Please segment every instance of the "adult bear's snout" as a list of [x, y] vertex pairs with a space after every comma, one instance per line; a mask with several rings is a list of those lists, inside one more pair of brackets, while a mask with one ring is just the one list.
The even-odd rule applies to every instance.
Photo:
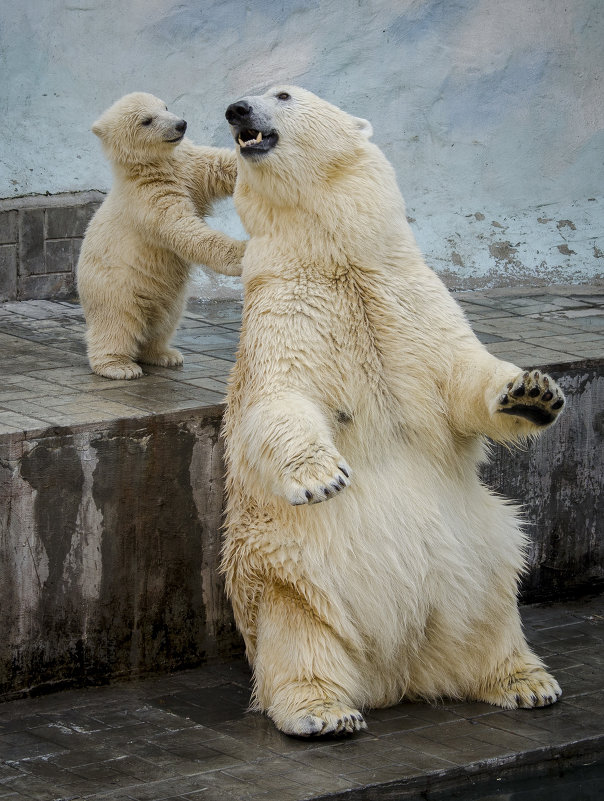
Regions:
[[246, 100], [240, 100], [228, 106], [225, 116], [230, 125], [236, 125], [248, 120], [253, 110], [251, 105]]

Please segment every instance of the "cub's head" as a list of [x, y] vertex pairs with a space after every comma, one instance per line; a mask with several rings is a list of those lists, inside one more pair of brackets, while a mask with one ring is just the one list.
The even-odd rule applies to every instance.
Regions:
[[143, 163], [155, 160], [169, 153], [183, 138], [187, 125], [184, 120], [168, 111], [164, 102], [148, 93], [137, 92], [126, 95], [112, 105], [92, 126], [92, 130], [101, 140], [110, 161], [121, 163]]
[[249, 178], [255, 175], [256, 186], [261, 175], [268, 179], [273, 188], [280, 178], [290, 183], [306, 182], [323, 179], [338, 168], [354, 162], [372, 134], [372, 128], [368, 121], [350, 115], [306, 90], [297, 87], [284, 85], [273, 87], [262, 95], [244, 97], [229, 106], [225, 115], [238, 148], [240, 171]]

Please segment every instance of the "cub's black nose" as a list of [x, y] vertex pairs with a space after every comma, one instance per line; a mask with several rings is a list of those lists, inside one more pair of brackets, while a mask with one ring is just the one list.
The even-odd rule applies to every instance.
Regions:
[[179, 133], [184, 133], [186, 130], [187, 126], [187, 122], [183, 119], [176, 123], [175, 128]]
[[230, 105], [229, 106], [226, 111], [225, 116], [230, 125], [234, 125], [246, 121], [252, 111], [252, 108], [250, 104], [244, 100], [241, 100]]

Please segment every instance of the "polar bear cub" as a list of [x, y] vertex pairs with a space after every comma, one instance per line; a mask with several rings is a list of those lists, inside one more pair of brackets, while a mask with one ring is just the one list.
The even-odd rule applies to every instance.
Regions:
[[232, 194], [236, 178], [236, 153], [227, 149], [196, 146], [184, 137], [187, 122], [168, 111], [164, 102], [148, 93], [135, 92], [122, 97], [94, 123], [92, 130], [101, 140], [113, 168], [114, 180], [111, 190], [90, 223], [83, 242], [77, 269], [78, 291], [87, 322], [87, 341], [89, 362], [95, 373], [113, 379], [130, 379], [142, 376], [141, 363], [172, 367], [182, 365], [182, 354], [168, 345], [182, 313], [192, 263], [202, 263], [223, 274], [239, 276], [245, 244], [207, 226], [203, 218], [209, 212], [213, 200]]
[[283, 732], [304, 737], [363, 729], [362, 709], [396, 704], [403, 696], [413, 699], [463, 698], [484, 701], [507, 708], [544, 706], [557, 700], [561, 688], [529, 648], [522, 633], [516, 599], [518, 574], [523, 569], [525, 541], [515, 509], [483, 486], [477, 473], [486, 436], [501, 443], [533, 437], [555, 421], [565, 401], [554, 379], [536, 370], [526, 371], [488, 354], [439, 278], [426, 265], [411, 233], [393, 169], [369, 138], [372, 126], [300, 88], [283, 86], [234, 102], [226, 112], [239, 151], [235, 205], [251, 237], [243, 260], [244, 308], [239, 355], [231, 377], [225, 423], [228, 496], [223, 568], [236, 619], [253, 666], [255, 708], [266, 712]]

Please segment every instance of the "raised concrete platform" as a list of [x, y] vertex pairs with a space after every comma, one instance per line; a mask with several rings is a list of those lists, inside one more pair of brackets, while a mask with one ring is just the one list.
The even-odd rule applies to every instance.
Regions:
[[172, 676], [10, 702], [0, 706], [0, 799], [49, 801], [81, 798], [102, 801], [295, 801], [314, 798], [335, 801], [366, 801], [438, 799], [519, 799], [534, 801], [594, 801], [601, 798], [604, 770], [604, 604], [603, 596], [592, 601], [547, 607], [526, 607], [523, 612], [527, 636], [558, 677], [564, 693], [560, 703], [545, 709], [506, 711], [480, 703], [404, 704], [367, 714], [368, 730], [349, 739], [302, 741], [281, 735], [267, 718], [246, 711], [250, 690], [248, 669], [242, 662], [181, 672]]
[[[185, 351], [186, 363], [181, 370], [147, 368], [148, 375], [135, 382], [114, 382], [90, 374], [85, 355], [80, 307], [66, 302], [28, 301], [0, 306], [0, 343], [4, 357], [0, 369], [0, 531], [2, 536], [0, 598], [3, 637], [0, 643], [0, 696], [9, 697], [41, 689], [88, 684], [113, 678], [194, 666], [238, 655], [242, 651], [218, 573], [223, 484], [219, 432], [226, 382], [237, 345], [240, 303], [192, 303], [179, 330], [176, 343]], [[569, 402], [559, 424], [524, 451], [496, 449], [484, 476], [496, 489], [525, 504], [531, 542], [524, 598], [530, 600], [569, 596], [603, 583], [604, 473], [602, 440], [604, 433], [604, 289], [600, 287], [554, 287], [529, 291], [496, 290], [458, 295], [480, 337], [492, 351], [523, 366], [547, 368], [561, 381]]]

